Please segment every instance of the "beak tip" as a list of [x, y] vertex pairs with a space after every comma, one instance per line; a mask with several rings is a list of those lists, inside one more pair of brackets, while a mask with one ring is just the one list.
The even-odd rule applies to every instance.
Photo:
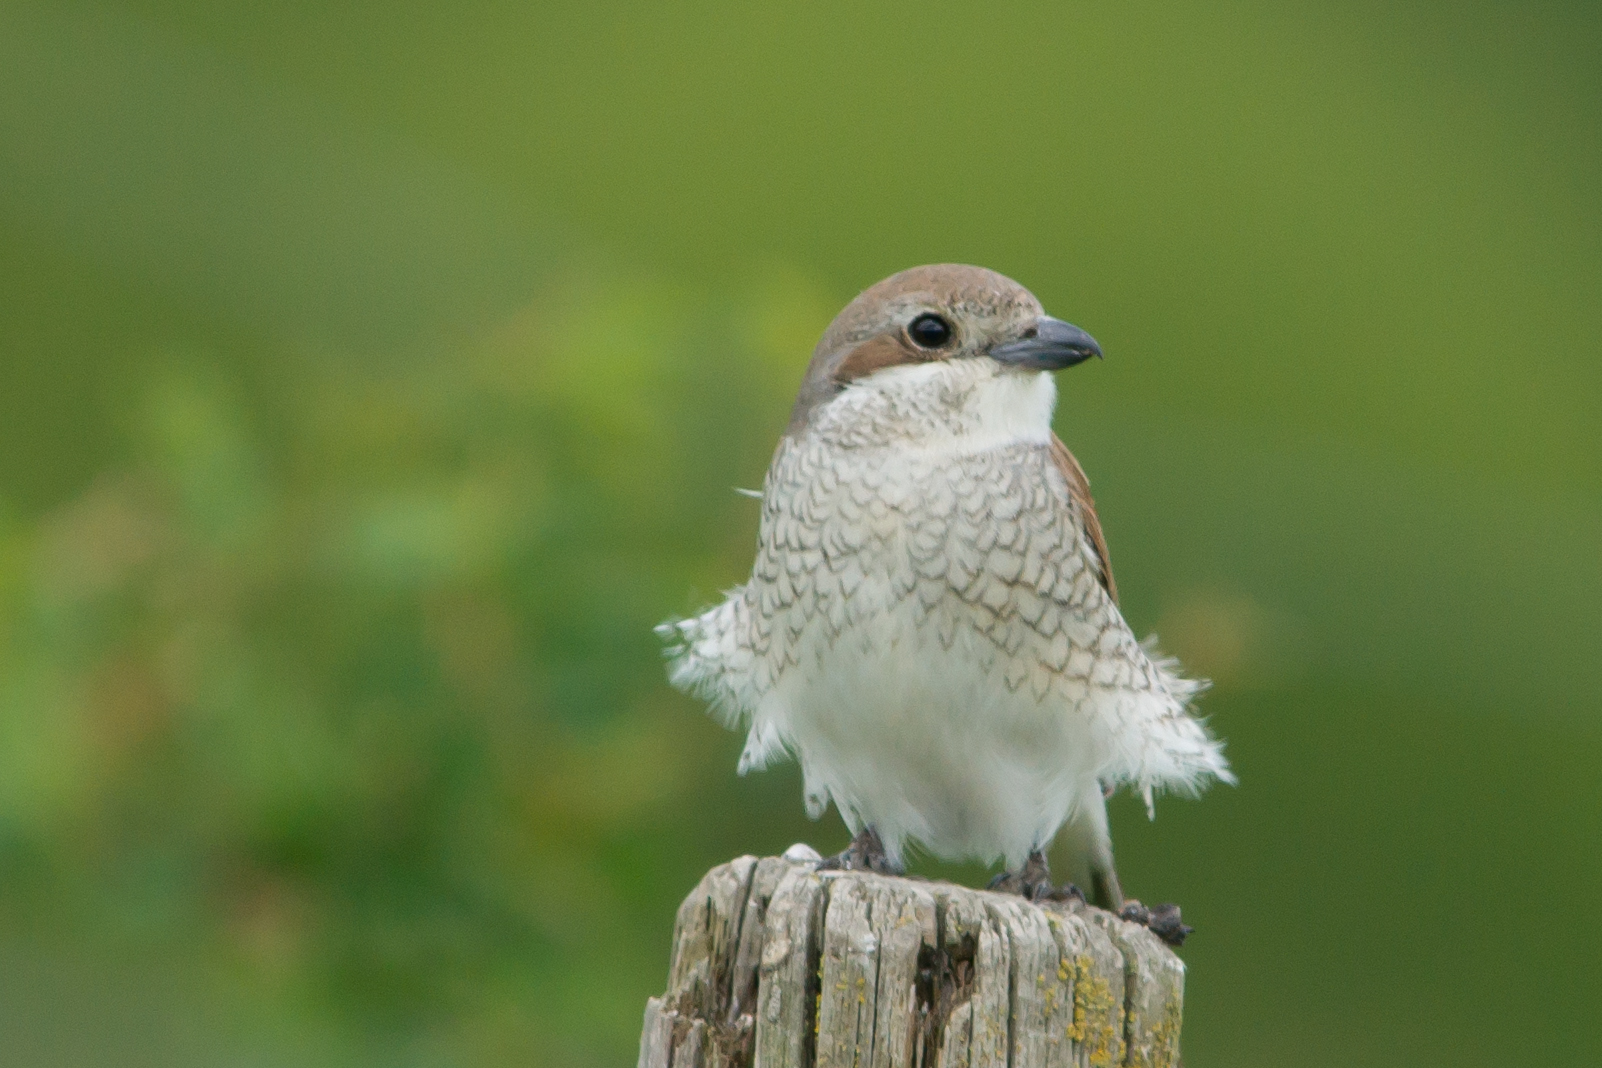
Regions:
[[999, 346], [991, 350], [992, 357], [1010, 365], [1048, 371], [1060, 370], [1091, 358], [1105, 359], [1100, 346], [1088, 333], [1073, 325], [1049, 316], [1040, 316], [1032, 330], [1025, 337]]

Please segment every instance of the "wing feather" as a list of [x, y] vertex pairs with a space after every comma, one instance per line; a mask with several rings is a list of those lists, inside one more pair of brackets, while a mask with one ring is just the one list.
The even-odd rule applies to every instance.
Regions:
[[1099, 579], [1116, 605], [1118, 598], [1117, 591], [1110, 564], [1109, 554], [1090, 490], [1089, 481], [1083, 469], [1065, 444], [1053, 433], [1051, 449], [1052, 458], [1066, 480], [1071, 498], [1078, 507], [1082, 523], [1099, 567]]

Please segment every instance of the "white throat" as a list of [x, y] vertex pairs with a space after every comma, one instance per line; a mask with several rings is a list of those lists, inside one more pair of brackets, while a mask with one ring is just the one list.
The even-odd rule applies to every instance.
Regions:
[[947, 454], [970, 454], [1015, 444], [1049, 442], [1056, 397], [1055, 381], [1050, 373], [1020, 373], [1001, 367], [988, 359], [974, 358], [886, 368], [855, 382], [828, 407], [817, 428], [824, 436], [859, 444], [909, 445]]
[[1050, 440], [1052, 418], [1057, 398], [1054, 376], [1045, 372], [1026, 374], [1005, 371], [976, 385], [969, 395], [964, 412], [972, 422], [955, 436], [956, 443], [965, 451], [975, 451], [1018, 442], [1044, 443]]

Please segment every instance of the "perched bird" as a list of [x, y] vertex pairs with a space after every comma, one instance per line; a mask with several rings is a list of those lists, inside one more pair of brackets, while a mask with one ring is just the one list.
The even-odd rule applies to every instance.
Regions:
[[740, 774], [792, 755], [801, 764], [807, 812], [818, 819], [832, 800], [856, 838], [832, 865], [896, 871], [910, 842], [948, 859], [1004, 860], [1012, 871], [998, 882], [1035, 897], [1053, 893], [1043, 851], [1065, 825], [1077, 874], [1104, 908], [1125, 906], [1113, 863], [1105, 800], [1116, 787], [1128, 784], [1150, 802], [1158, 788], [1193, 793], [1211, 779], [1234, 781], [1218, 743], [1189, 710], [1201, 687], [1136, 639], [1120, 612], [1108, 554], [1084, 472], [1050, 427], [1057, 393], [1052, 373], [1102, 353], [1085, 331], [1047, 315], [1031, 292], [1001, 274], [973, 266], [937, 265], [903, 271], [867, 289], [838, 315], [817, 345], [765, 481], [757, 556], [751, 578], [708, 612], [657, 628], [670, 645], [671, 681], [707, 700], [725, 725], [748, 727]]

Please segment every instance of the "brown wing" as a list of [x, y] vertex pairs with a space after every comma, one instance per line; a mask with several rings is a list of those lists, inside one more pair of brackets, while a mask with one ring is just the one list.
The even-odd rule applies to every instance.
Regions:
[[1053, 460], [1065, 478], [1072, 498], [1078, 506], [1086, 532], [1100, 567], [1100, 581], [1116, 605], [1118, 599], [1116, 585], [1111, 571], [1110, 558], [1091, 494], [1088, 479], [1079, 463], [1063, 442], [1053, 434], [1051, 451]]

